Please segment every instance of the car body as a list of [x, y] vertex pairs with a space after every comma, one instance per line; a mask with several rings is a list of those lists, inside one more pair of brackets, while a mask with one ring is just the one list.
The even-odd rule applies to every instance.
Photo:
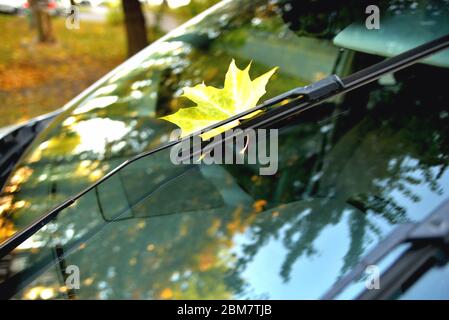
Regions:
[[13, 13], [15, 14], [20, 12], [24, 7], [24, 5], [28, 2], [25, 0], [16, 0], [18, 1], [10, 0], [1, 0], [0, 3], [0, 12], [7, 13]]
[[[279, 171], [271, 176], [258, 175], [259, 164], [178, 166], [170, 162], [168, 149], [141, 157], [101, 183], [90, 189], [9, 255], [8, 280], [20, 275], [7, 289], [13, 298], [150, 299], [317, 299], [399, 225], [412, 221], [421, 221], [449, 197], [449, 95], [447, 91], [449, 59], [446, 51], [353, 91], [334, 97], [274, 126], [279, 130]], [[280, 68], [267, 86], [266, 100], [295, 87], [307, 85], [332, 74], [344, 77], [449, 32], [447, 6], [381, 3], [381, 30], [365, 29], [365, 8], [355, 1], [341, 4], [318, 1], [233, 1], [222, 2], [148, 47], [107, 75], [67, 105], [45, 130], [40, 133], [18, 162], [3, 189], [0, 200], [2, 222], [8, 238], [23, 230], [44, 213], [86, 188], [123, 162], [168, 142], [175, 125], [159, 118], [191, 104], [182, 94], [182, 88], [200, 83], [221, 87], [230, 61], [235, 59], [242, 68], [252, 61], [252, 75], [259, 75], [276, 66]], [[394, 298], [448, 298], [447, 266], [443, 265]], [[72, 290], [65, 285], [61, 262], [78, 267], [82, 276], [80, 289]], [[341, 293], [340, 298], [354, 298], [367, 285], [363, 277]], [[394, 255], [378, 266], [381, 271], [394, 259]]]

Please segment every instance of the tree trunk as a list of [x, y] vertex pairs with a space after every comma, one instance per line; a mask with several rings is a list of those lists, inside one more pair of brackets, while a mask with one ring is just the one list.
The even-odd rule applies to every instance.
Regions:
[[127, 36], [128, 57], [133, 55], [144, 48], [148, 45], [146, 30], [146, 26], [145, 19], [142, 9], [141, 4], [138, 0], [122, 0], [122, 4], [125, 18], [125, 24]]
[[47, 10], [43, 10], [43, 15], [42, 15], [45, 31], [45, 41], [48, 42], [54, 42], [55, 40], [52, 24], [52, 18], [48, 12]]
[[34, 22], [37, 32], [38, 38], [38, 42], [45, 43], [54, 42], [55, 40], [53, 33], [51, 18], [49, 14], [47, 8], [47, 4], [48, 6], [47, 0], [29, 0], [30, 7], [33, 17]]

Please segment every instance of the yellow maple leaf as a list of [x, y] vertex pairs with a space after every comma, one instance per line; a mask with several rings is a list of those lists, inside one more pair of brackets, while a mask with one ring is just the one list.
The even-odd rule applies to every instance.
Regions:
[[[184, 137], [256, 106], [259, 99], [266, 93], [265, 88], [270, 78], [277, 69], [276, 67], [255, 79], [251, 80], [249, 73], [251, 62], [244, 70], [240, 70], [236, 65], [233, 58], [226, 74], [223, 89], [207, 86], [203, 83], [192, 87], [187, 87], [183, 89], [183, 95], [197, 104], [196, 106], [187, 108], [181, 108], [175, 113], [161, 118], [175, 124], [182, 129], [181, 137]], [[237, 125], [239, 121], [234, 121], [226, 125], [202, 134], [201, 137], [206, 140], [224, 131]], [[254, 115], [254, 113], [247, 116], [248, 117]]]

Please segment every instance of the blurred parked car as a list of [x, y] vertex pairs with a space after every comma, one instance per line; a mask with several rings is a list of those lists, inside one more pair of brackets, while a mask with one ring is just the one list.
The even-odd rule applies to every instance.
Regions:
[[[0, 198], [0, 225], [4, 233], [0, 278], [1, 298], [31, 299], [66, 298], [95, 299], [320, 299], [340, 278], [356, 269], [363, 258], [399, 227], [422, 222], [449, 200], [449, 59], [448, 50], [340, 94], [268, 125], [279, 130], [278, 173], [270, 176], [259, 176], [260, 164], [174, 165], [170, 160], [170, 149], [147, 153], [168, 142], [175, 125], [159, 118], [193, 104], [181, 95], [184, 87], [203, 83], [222, 88], [226, 72], [233, 58], [241, 69], [251, 63], [252, 78], [274, 67], [280, 67], [269, 83], [262, 101], [335, 74], [344, 80], [374, 72], [371, 66], [449, 33], [449, 2], [419, 1], [380, 1], [381, 30], [367, 30], [365, 7], [357, 1], [230, 0], [221, 3], [160, 39], [111, 72], [52, 116], [32, 123], [4, 139], [0, 164], [5, 181]], [[426, 257], [425, 266], [405, 280], [397, 280], [387, 299], [449, 299], [449, 269], [446, 245], [443, 249]], [[339, 290], [340, 298], [354, 298], [368, 289], [363, 275]], [[78, 266], [82, 278], [79, 290], [65, 287], [65, 266]], [[391, 252], [379, 266], [382, 272], [410, 248], [406, 245]], [[98, 184], [92, 185], [128, 159], [133, 159]], [[417, 259], [402, 263], [410, 270], [418, 264]], [[17, 247], [7, 245], [18, 238]]]

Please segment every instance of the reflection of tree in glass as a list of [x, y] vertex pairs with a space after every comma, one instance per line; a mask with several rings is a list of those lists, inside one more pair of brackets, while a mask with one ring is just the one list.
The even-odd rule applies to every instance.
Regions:
[[[440, 180], [447, 167], [449, 151], [448, 145], [449, 129], [444, 116], [448, 102], [441, 88], [434, 88], [427, 92], [417, 91], [426, 75], [416, 75], [416, 70], [398, 74], [396, 78], [404, 80], [394, 88], [380, 89], [367, 88], [364, 94], [369, 94], [368, 108], [363, 108], [359, 101], [349, 98], [351, 108], [344, 116], [340, 116], [333, 124], [323, 123], [319, 126], [306, 122], [301, 124], [280, 141], [280, 163], [289, 163], [285, 168], [280, 167], [277, 179], [259, 177], [254, 181], [242, 179], [242, 183], [252, 196], [267, 199], [270, 207], [279, 212], [275, 221], [270, 215], [264, 215], [251, 226], [255, 240], [245, 248], [246, 257], [239, 262], [243, 268], [270, 238], [280, 234], [280, 229], [289, 226], [283, 237], [284, 246], [289, 250], [281, 271], [283, 278], [287, 281], [294, 262], [303, 255], [310, 256], [317, 253], [312, 245], [325, 226], [337, 223], [343, 216], [348, 204], [353, 207], [349, 211], [349, 220], [351, 243], [344, 260], [341, 274], [354, 265], [365, 251], [372, 238], [385, 236], [382, 228], [376, 225], [370, 215], [381, 216], [390, 226], [409, 220], [407, 209], [403, 205], [403, 201], [420, 202], [421, 198], [415, 187], [427, 188], [439, 196], [443, 191]], [[315, 203], [309, 207], [310, 213], [304, 216], [299, 212], [284, 213], [275, 207], [280, 204], [303, 200], [313, 198]], [[433, 72], [434, 78], [443, 73], [424, 66], [419, 72]], [[235, 168], [235, 176], [249, 176], [240, 168]], [[333, 140], [329, 142], [328, 125], [333, 129]], [[420, 212], [422, 218], [429, 212]], [[442, 84], [448, 80], [440, 79]]]

